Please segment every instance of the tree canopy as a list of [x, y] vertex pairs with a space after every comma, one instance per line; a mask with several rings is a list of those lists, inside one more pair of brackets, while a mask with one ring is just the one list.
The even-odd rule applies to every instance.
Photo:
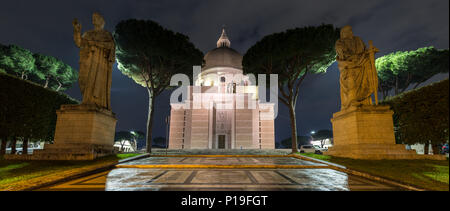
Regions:
[[78, 77], [78, 72], [70, 66], [66, 64], [62, 61], [54, 57], [37, 53], [33, 54], [31, 51], [15, 45], [5, 46], [0, 44], [0, 70], [9, 74], [40, 84], [46, 88], [50, 88], [56, 91], [63, 91], [71, 87], [73, 83], [77, 81]]
[[132, 134], [128, 131], [120, 131], [115, 133], [115, 137], [114, 138], [116, 142], [121, 141], [127, 140], [131, 140], [132, 138]]
[[333, 138], [333, 132], [330, 130], [322, 129], [324, 130], [320, 130], [311, 135], [315, 140], [320, 140]]
[[203, 53], [199, 50], [190, 42], [188, 37], [182, 34], [174, 32], [164, 28], [154, 21], [148, 20], [141, 20], [131, 19], [122, 21], [116, 25], [115, 31], [113, 35], [116, 43], [116, 56], [119, 70], [125, 75], [131, 78], [138, 84], [146, 88], [149, 95], [149, 104], [146, 139], [147, 145], [147, 151], [151, 152], [152, 131], [154, 104], [154, 98], [160, 94], [163, 90], [169, 88], [169, 83], [172, 75], [179, 73], [191, 74], [193, 65], [201, 65], [203, 60]]
[[[298, 136], [297, 138], [298, 142], [298, 146], [306, 145], [310, 145], [310, 137], [306, 136]], [[291, 148], [292, 146], [292, 139], [290, 138], [286, 138], [288, 139], [285, 139], [280, 142], [283, 148]]]
[[289, 108], [291, 121], [291, 128], [292, 132], [291, 137], [293, 137], [292, 146], [293, 152], [297, 152], [297, 131], [295, 109], [300, 89], [300, 85], [308, 74], [324, 73], [331, 64], [335, 62], [336, 54], [334, 46], [339, 36], [340, 32], [338, 28], [334, 28], [333, 25], [324, 25], [317, 26], [311, 26], [300, 28], [290, 29], [286, 31], [269, 35], [265, 37], [250, 48], [243, 57], [243, 68], [246, 73], [261, 74], [278, 74], [278, 87], [281, 94], [278, 99]]
[[14, 45], [8, 46], [2, 46], [0, 53], [0, 68], [4, 69], [7, 73], [15, 75], [23, 79], [27, 79], [29, 75], [33, 74], [35, 70], [35, 59], [30, 51], [21, 47]]
[[157, 137], [153, 139], [154, 145], [155, 147], [155, 145], [161, 147], [166, 148], [166, 138], [162, 137]]
[[440, 50], [433, 47], [424, 47], [416, 50], [408, 51], [400, 51], [394, 52], [379, 58], [376, 61], [376, 67], [380, 81], [380, 90], [383, 94], [383, 97], [386, 98], [391, 90], [394, 90], [395, 95], [399, 94], [407, 90], [410, 85], [415, 84], [414, 88], [415, 88], [435, 75], [439, 73], [449, 72], [449, 50], [447, 49]]
[[51, 88], [56, 91], [65, 90], [71, 87], [72, 84], [77, 81], [78, 77], [78, 72], [76, 71], [70, 66], [66, 64], [60, 60], [53, 57], [40, 54], [33, 54], [36, 60], [35, 64], [38, 71], [35, 73], [40, 80], [44, 81], [44, 88]]

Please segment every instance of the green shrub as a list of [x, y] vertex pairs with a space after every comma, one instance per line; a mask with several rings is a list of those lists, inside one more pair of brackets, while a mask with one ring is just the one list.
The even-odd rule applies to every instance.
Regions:
[[4, 139], [7, 137], [24, 137], [32, 139], [38, 139], [46, 141], [52, 141], [53, 139], [56, 122], [56, 111], [63, 104], [78, 104], [78, 101], [62, 93], [47, 89], [38, 84], [18, 78], [9, 74], [0, 73], [0, 139]]
[[442, 81], [417, 89], [403, 93], [394, 97], [389, 98], [381, 103], [384, 104], [389, 104], [394, 111], [394, 115], [393, 117], [397, 143], [412, 144], [421, 143], [425, 143], [429, 142], [434, 145], [440, 144], [448, 141], [449, 133], [449, 80], [447, 79]]

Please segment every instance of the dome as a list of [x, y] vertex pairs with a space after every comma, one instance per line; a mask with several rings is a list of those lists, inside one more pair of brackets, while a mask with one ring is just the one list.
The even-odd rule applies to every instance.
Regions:
[[220, 47], [212, 50], [206, 54], [204, 58], [205, 62], [204, 70], [215, 67], [230, 67], [238, 69], [242, 69], [242, 60], [243, 58], [238, 52], [231, 48], [225, 47]]
[[242, 69], [242, 61], [243, 57], [236, 51], [230, 47], [231, 43], [228, 38], [224, 29], [223, 29], [220, 37], [217, 43], [217, 48], [210, 51], [206, 54], [204, 58], [205, 62], [204, 70], [216, 67], [229, 67], [238, 69]]

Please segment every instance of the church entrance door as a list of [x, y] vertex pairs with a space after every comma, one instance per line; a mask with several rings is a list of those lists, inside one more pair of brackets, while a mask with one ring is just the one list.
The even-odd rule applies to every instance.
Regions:
[[218, 135], [218, 148], [221, 149], [225, 149], [225, 135]]

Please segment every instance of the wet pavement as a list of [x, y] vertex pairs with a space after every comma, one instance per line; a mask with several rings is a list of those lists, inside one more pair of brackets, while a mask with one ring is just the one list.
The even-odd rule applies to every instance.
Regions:
[[[43, 189], [41, 190], [95, 190], [118, 191], [392, 191], [403, 190], [396, 187], [348, 174], [328, 168], [324, 164], [307, 161], [292, 157], [151, 157], [127, 162], [108, 172], [104, 172]], [[253, 168], [220, 168], [225, 165], [247, 165]], [[187, 167], [191, 165], [215, 166], [215, 168], [197, 168]], [[266, 165], [276, 165], [278, 168], [262, 168]], [[165, 165], [165, 168], [157, 168], [161, 165]], [[295, 165], [299, 168], [290, 168]]]
[[232, 170], [224, 169], [131, 169], [119, 168], [111, 171], [108, 175], [105, 190], [110, 191], [284, 191], [288, 190], [295, 191], [347, 191], [351, 190], [364, 191], [370, 191], [381, 190], [385, 191], [398, 189], [389, 186], [353, 176], [350, 176], [344, 173], [330, 169], [266, 169], [262, 170], [246, 169]]

